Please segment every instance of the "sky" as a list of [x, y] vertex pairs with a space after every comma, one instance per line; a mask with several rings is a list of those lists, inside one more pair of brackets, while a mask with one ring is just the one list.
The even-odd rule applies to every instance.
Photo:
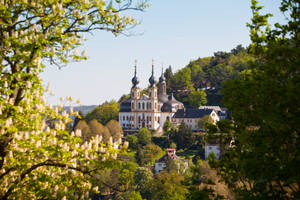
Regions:
[[[152, 58], [154, 61], [154, 68], [156, 80], [160, 77], [162, 64], [165, 68], [171, 65], [174, 72], [184, 67], [191, 61], [201, 57], [212, 56], [214, 52], [221, 51], [229, 51], [239, 44], [246, 46], [250, 44], [249, 31], [245, 24], [251, 20], [252, 14], [250, 7], [250, 0], [153, 0], [149, 2], [152, 5], [143, 12], [133, 13], [133, 16], [139, 20], [141, 24], [134, 28], [131, 36], [127, 36], [121, 35], [117, 37], [107, 32], [99, 31], [86, 35], [87, 40], [83, 46], [87, 51], [88, 60], [79, 62], [72, 62], [62, 69], [49, 65], [42, 74], [42, 78], [45, 84], [49, 84], [55, 96], [47, 96], [48, 102], [52, 104], [58, 104], [60, 97], [72, 96], [74, 100], [79, 98], [82, 105], [98, 105], [113, 99], [117, 100], [124, 94], [128, 94], [132, 85], [131, 80], [134, 73], [134, 61], [137, 60], [137, 75], [140, 81], [139, 88], [145, 88], [149, 84], [148, 80], [151, 75]], [[261, 0], [260, 4], [265, 6], [264, 11], [275, 15], [270, 22], [284, 22], [284, 16], [280, 13], [278, 8], [280, 4], [280, 0]]]

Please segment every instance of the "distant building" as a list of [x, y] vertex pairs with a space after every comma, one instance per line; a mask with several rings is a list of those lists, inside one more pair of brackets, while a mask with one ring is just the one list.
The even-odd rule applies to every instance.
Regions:
[[219, 142], [211, 143], [206, 142], [205, 145], [205, 159], [207, 160], [210, 153], [213, 152], [215, 155], [217, 160], [218, 159], [219, 159], [221, 155], [221, 147]]
[[226, 108], [222, 108], [219, 106], [200, 106], [199, 109], [211, 109], [215, 110], [215, 111], [218, 115], [219, 116], [219, 120], [224, 120], [228, 117], [227, 110]]
[[148, 90], [148, 95], [141, 94], [141, 89], [137, 86], [139, 82], [136, 73], [136, 65], [135, 68], [135, 74], [132, 80], [131, 97], [125, 101], [121, 103], [120, 107], [119, 116], [119, 121], [123, 128], [124, 129], [132, 130], [139, 129], [143, 127], [153, 130], [158, 130], [162, 131], [162, 127], [166, 120], [170, 121], [178, 109], [184, 108], [183, 104], [175, 99], [173, 95], [167, 95], [166, 90], [166, 82], [163, 73], [159, 79], [158, 87], [157, 88], [154, 76], [154, 67], [152, 63], [152, 74], [149, 80], [150, 86]]
[[202, 118], [207, 115], [211, 117], [215, 124], [218, 120], [219, 122], [219, 117], [214, 109], [179, 109], [175, 114], [172, 119], [172, 122], [174, 126], [176, 126], [181, 123], [183, 122], [190, 128], [194, 131], [198, 131], [200, 130], [198, 126], [198, 119]]
[[164, 124], [166, 120], [171, 121], [175, 126], [183, 121], [194, 130], [198, 130], [198, 125], [197, 120], [202, 117], [206, 115], [210, 115], [214, 121], [218, 121], [219, 119], [218, 113], [213, 109], [185, 109], [184, 104], [178, 101], [174, 98], [173, 94], [169, 95], [166, 92], [166, 81], [162, 70], [161, 76], [157, 85], [154, 76], [154, 66], [152, 62], [152, 73], [149, 79], [150, 86], [148, 90], [148, 95], [141, 93], [141, 89], [138, 87], [139, 81], [137, 76], [136, 65], [135, 66], [135, 71], [134, 76], [132, 79], [132, 87], [130, 93], [130, 98], [126, 100], [120, 104], [119, 118], [119, 122], [122, 126], [125, 132], [135, 131], [143, 127], [146, 127], [151, 130], [155, 130], [161, 133]]
[[[176, 149], [174, 149], [168, 148], [170, 149], [166, 149], [166, 154], [157, 161], [155, 162], [155, 166], [154, 171], [155, 169], [155, 174], [156, 174], [163, 170], [167, 167], [167, 163], [168, 159], [171, 159], [175, 161], [180, 161], [184, 164], [184, 168], [183, 171], [187, 170], [188, 164], [184, 159], [179, 158], [176, 154]], [[180, 167], [181, 166], [178, 166], [178, 170]]]

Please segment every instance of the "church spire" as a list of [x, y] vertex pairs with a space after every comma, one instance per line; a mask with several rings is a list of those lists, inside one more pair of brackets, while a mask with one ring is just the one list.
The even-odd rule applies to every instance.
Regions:
[[133, 84], [132, 88], [136, 88], [139, 82], [137, 75], [137, 62], [135, 59], [135, 67], [134, 65], [135, 70], [134, 77], [132, 79], [132, 84]]
[[163, 63], [162, 65], [162, 71], [161, 75], [159, 79], [159, 83], [165, 82], [166, 79], [165, 79], [163, 71]]
[[150, 87], [154, 87], [155, 83], [154, 70], [154, 60], [152, 60], [152, 74], [150, 78], [149, 79]]

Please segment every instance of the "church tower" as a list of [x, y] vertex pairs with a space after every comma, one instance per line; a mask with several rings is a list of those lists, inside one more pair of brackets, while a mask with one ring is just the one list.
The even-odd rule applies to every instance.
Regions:
[[158, 95], [167, 95], [166, 90], [166, 80], [164, 76], [163, 69], [163, 68], [162, 66], [162, 71], [161, 75], [159, 79], [158, 90]]
[[156, 99], [157, 101], [157, 89], [155, 83], [156, 85], [156, 83], [154, 75], [154, 61], [152, 61], [152, 74], [150, 78], [149, 79], [150, 87], [148, 91], [149, 96], [151, 100], [152, 100]]
[[135, 61], [135, 70], [134, 77], [132, 79], [132, 83], [133, 85], [131, 89], [131, 98], [137, 100], [135, 99], [139, 99], [140, 97], [140, 88], [139, 88], [136, 86], [140, 83], [139, 82], [138, 78], [136, 74], [137, 74], [137, 64], [136, 64], [137, 62]]

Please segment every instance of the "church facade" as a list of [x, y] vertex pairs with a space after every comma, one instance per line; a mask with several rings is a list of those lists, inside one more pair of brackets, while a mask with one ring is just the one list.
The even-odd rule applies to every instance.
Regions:
[[171, 120], [178, 109], [183, 109], [184, 105], [180, 102], [175, 99], [173, 95], [168, 95], [166, 92], [166, 81], [162, 71], [162, 73], [157, 86], [154, 76], [154, 66], [152, 63], [152, 73], [149, 79], [150, 86], [148, 90], [148, 95], [144, 94], [141, 94], [141, 90], [138, 86], [139, 82], [136, 71], [136, 64], [135, 67], [135, 73], [132, 79], [132, 86], [130, 94], [130, 98], [120, 104], [119, 121], [123, 128], [129, 130], [136, 130], [141, 128], [146, 127], [151, 130], [162, 131], [162, 127], [166, 120], [172, 121]]

